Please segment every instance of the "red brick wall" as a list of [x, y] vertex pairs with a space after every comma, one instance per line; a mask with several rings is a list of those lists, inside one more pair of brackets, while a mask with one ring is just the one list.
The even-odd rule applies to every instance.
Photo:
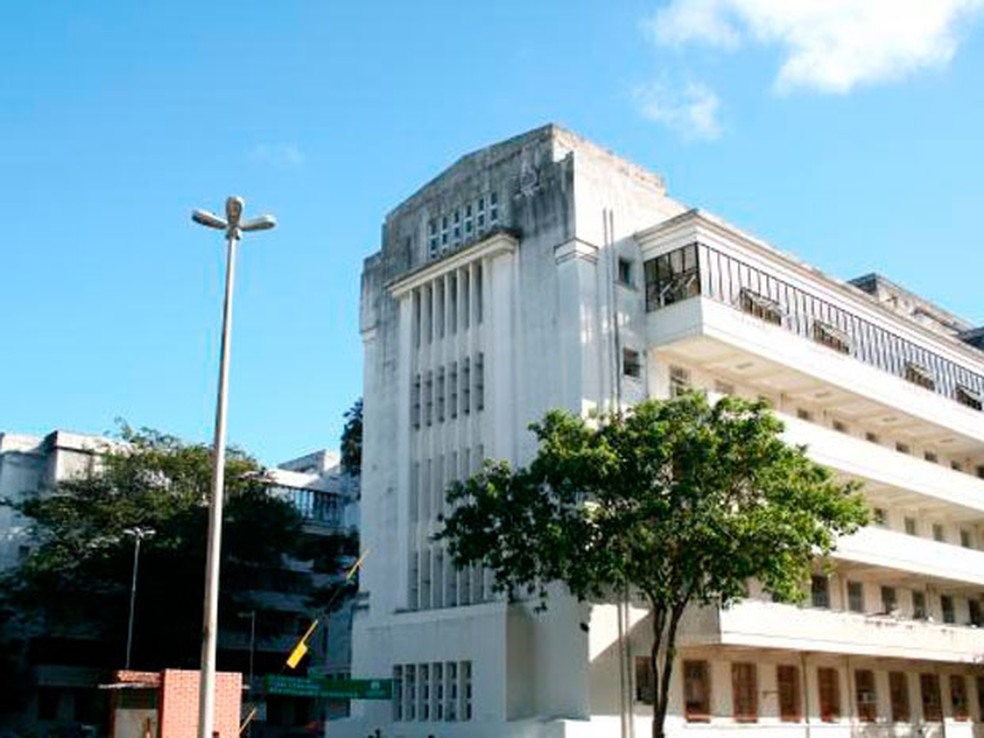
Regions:
[[[163, 676], [159, 709], [160, 738], [196, 738], [198, 729], [199, 671], [165, 670]], [[222, 738], [238, 738], [239, 732], [240, 707], [242, 692], [242, 674], [225, 672], [216, 674], [214, 731]]]

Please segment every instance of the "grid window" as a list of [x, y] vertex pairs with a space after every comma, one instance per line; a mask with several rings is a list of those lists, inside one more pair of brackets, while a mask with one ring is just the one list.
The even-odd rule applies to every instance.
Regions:
[[392, 673], [393, 677], [392, 714], [394, 721], [403, 721], [403, 669], [402, 665], [394, 665]]
[[909, 722], [911, 715], [907, 674], [903, 672], [894, 671], [889, 673], [889, 683], [891, 710], [891, 717], [893, 722]]
[[840, 703], [840, 688], [837, 670], [829, 667], [819, 667], [817, 672], [821, 721], [826, 722], [835, 722], [839, 720], [841, 712]]
[[700, 294], [700, 283], [696, 244], [692, 244], [644, 262], [646, 290], [646, 310], [652, 311]]
[[864, 612], [864, 598], [863, 583], [855, 581], [849, 581], [847, 584], [848, 608], [850, 611], [860, 613]]
[[777, 670], [777, 687], [779, 704], [780, 718], [783, 722], [797, 722], [801, 720], [802, 716], [800, 679], [798, 667], [791, 665], [778, 665]]
[[744, 287], [740, 293], [740, 307], [742, 311], [775, 325], [781, 325], [783, 316], [781, 307], [777, 302]]
[[930, 673], [922, 673], [920, 676], [920, 691], [923, 714], [923, 720], [927, 722], [938, 722], [942, 721], [942, 702], [938, 675]]
[[855, 671], [855, 685], [858, 719], [862, 722], [870, 723], [875, 721], [877, 717], [877, 698], [875, 684], [874, 672], [867, 669], [860, 669]]
[[496, 225], [499, 221], [499, 217], [498, 196], [496, 192], [491, 192], [488, 197], [489, 207], [489, 221], [490, 225]]
[[470, 721], [472, 718], [473, 705], [472, 707], [472, 692], [473, 688], [472, 681], [472, 662], [463, 660], [460, 664], [461, 680], [461, 710], [460, 712], [462, 721]]
[[675, 366], [670, 366], [669, 372], [670, 380], [670, 396], [673, 398], [677, 397], [686, 392], [690, 385], [690, 372], [684, 368]]
[[472, 235], [474, 229], [473, 220], [473, 207], [470, 203], [465, 206], [464, 223], [464, 231], [466, 240]]
[[683, 681], [685, 716], [687, 721], [694, 722], [708, 722], [710, 718], [710, 686], [708, 661], [683, 661]]
[[443, 216], [441, 219], [441, 229], [440, 242], [442, 251], [446, 250], [449, 240], [449, 222], [447, 216]]
[[431, 665], [432, 684], [431, 693], [431, 714], [433, 719], [437, 721], [444, 721], [444, 692], [443, 669], [443, 663], [437, 662]]
[[484, 196], [478, 198], [476, 205], [476, 223], [477, 231], [480, 236], [484, 233], [486, 224], [485, 201]]
[[428, 224], [428, 254], [431, 259], [438, 257], [439, 247], [437, 223], [435, 220], [430, 220]]
[[815, 320], [813, 324], [813, 338], [816, 342], [820, 343], [841, 353], [849, 354], [851, 349], [851, 341], [847, 333], [832, 325], [823, 321]]
[[461, 219], [461, 214], [460, 210], [456, 209], [453, 215], [453, 241], [456, 246], [460, 244], [462, 236]]
[[421, 721], [430, 721], [430, 673], [428, 664], [422, 664], [418, 666], [419, 674], [418, 705], [418, 714]]
[[445, 711], [446, 719], [451, 722], [457, 721], [458, 709], [458, 696], [459, 692], [458, 679], [458, 666], [457, 662], [445, 662]]
[[404, 669], [404, 711], [405, 719], [409, 721], [416, 721], [416, 667], [412, 664], [407, 664]]
[[811, 579], [811, 602], [813, 607], [822, 608], [830, 608], [829, 578], [823, 575], [814, 575]]
[[758, 694], [757, 681], [757, 666], [753, 663], [732, 663], [732, 689], [734, 718], [740, 722], [757, 722], [757, 698]]

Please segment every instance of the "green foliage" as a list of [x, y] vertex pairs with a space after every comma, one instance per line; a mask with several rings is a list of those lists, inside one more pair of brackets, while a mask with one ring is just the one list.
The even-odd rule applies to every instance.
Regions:
[[357, 475], [361, 474], [363, 429], [363, 401], [360, 396], [344, 415], [346, 420], [341, 437], [341, 468], [350, 475]]
[[[198, 663], [201, 632], [206, 532], [212, 468], [211, 448], [201, 444], [187, 444], [172, 436], [123, 426], [120, 442], [96, 457], [92, 473], [60, 482], [57, 487], [28, 497], [13, 506], [29, 519], [34, 549], [2, 582], [2, 597], [18, 612], [42, 624], [48, 639], [69, 638], [82, 634], [103, 639], [102, 653], [109, 665], [118, 666], [124, 649], [135, 541], [126, 531], [135, 527], [152, 528], [155, 534], [141, 543], [133, 662], [137, 667], [192, 666]], [[234, 448], [227, 454], [219, 615], [230, 625], [239, 611], [256, 607], [250, 593], [280, 580], [284, 556], [308, 560], [320, 557], [303, 532], [301, 517], [290, 503], [269, 494], [259, 463]], [[336, 572], [339, 559], [321, 555], [320, 570]], [[316, 594], [310, 574], [305, 577], [301, 590]]]
[[817, 557], [829, 555], [839, 535], [849, 534], [867, 521], [867, 508], [855, 485], [842, 483], [806, 457], [803, 449], [787, 445], [781, 438], [782, 424], [763, 403], [727, 397], [712, 405], [704, 394], [693, 392], [668, 401], [646, 401], [626, 413], [593, 423], [557, 410], [530, 427], [539, 441], [537, 456], [529, 466], [513, 470], [506, 463], [488, 463], [479, 474], [450, 488], [448, 498], [452, 511], [436, 538], [445, 541], [457, 565], [481, 564], [493, 572], [497, 587], [514, 595], [537, 595], [545, 606], [547, 583], [562, 581], [579, 600], [611, 600], [624, 591], [644, 599], [650, 606], [654, 640], [652, 664], [661, 686], [654, 717], [654, 735], [661, 735], [677, 625], [688, 603], [727, 606], [742, 597], [748, 580], [755, 577], [780, 600], [798, 601]]

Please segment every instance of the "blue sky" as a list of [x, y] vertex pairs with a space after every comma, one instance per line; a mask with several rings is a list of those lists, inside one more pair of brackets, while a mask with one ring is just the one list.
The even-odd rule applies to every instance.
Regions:
[[129, 3], [118, 1], [55, 2], [11, 4], [0, 30], [0, 199], [5, 216], [0, 241], [0, 314], [4, 319], [0, 359], [0, 430], [41, 433], [57, 427], [95, 433], [113, 429], [116, 416], [202, 441], [212, 432], [224, 252], [219, 235], [189, 222], [191, 207], [220, 209], [227, 194], [242, 194], [249, 214], [275, 213], [281, 225], [243, 242], [236, 295], [229, 438], [271, 463], [337, 442], [344, 411], [362, 391], [358, 308], [360, 261], [376, 249], [384, 213], [461, 154], [552, 120], [661, 173], [676, 198], [711, 211], [841, 278], [876, 270], [977, 323], [984, 323], [984, 251], [978, 221], [984, 210], [984, 0], [741, 0], [454, 2]]

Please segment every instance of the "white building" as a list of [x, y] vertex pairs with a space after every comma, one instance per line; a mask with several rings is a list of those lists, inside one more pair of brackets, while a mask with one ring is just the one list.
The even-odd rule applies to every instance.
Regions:
[[395, 208], [385, 220], [381, 249], [364, 264], [361, 320], [365, 349], [362, 541], [369, 551], [362, 578], [364, 604], [355, 623], [353, 674], [395, 679], [394, 701], [356, 703], [356, 717], [336, 735], [403, 737], [612, 736], [649, 734], [648, 673], [638, 659], [649, 654], [649, 629], [643, 609], [583, 605], [555, 595], [545, 615], [494, 597], [482, 571], [455, 571], [442, 548], [431, 542], [447, 481], [473, 473], [484, 457], [526, 462], [535, 448], [527, 424], [555, 406], [586, 412], [668, 395], [680, 384], [768, 399], [787, 425], [788, 441], [807, 444], [812, 458], [863, 482], [877, 523], [840, 543], [831, 577], [816, 576], [805, 608], [772, 603], [753, 584], [750, 599], [726, 611], [695, 611], [687, 619], [672, 691], [670, 735], [747, 733], [780, 736], [981, 736], [984, 679], [980, 597], [984, 586], [984, 413], [984, 354], [972, 345], [980, 331], [879, 277], [862, 278], [857, 286], [831, 278], [722, 221], [669, 199], [662, 179], [564, 130], [549, 125], [466, 156]]

